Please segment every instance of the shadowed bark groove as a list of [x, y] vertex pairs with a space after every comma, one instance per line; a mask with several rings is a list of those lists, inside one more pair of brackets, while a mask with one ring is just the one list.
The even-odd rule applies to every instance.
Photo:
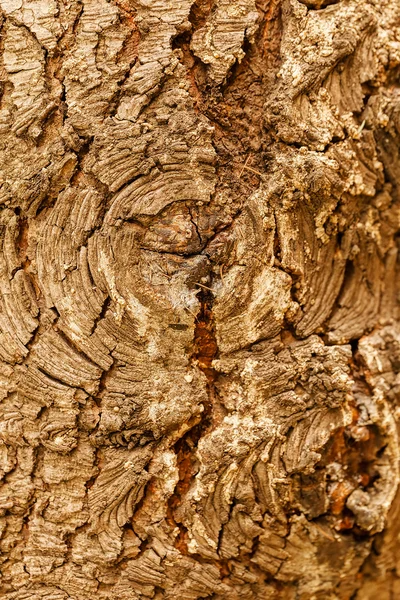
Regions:
[[80, 0], [0, 0], [0, 555], [0, 596], [6, 600], [282, 600], [389, 600], [400, 598], [399, 551], [400, 521], [398, 424], [400, 412], [399, 236], [400, 230], [400, 33], [399, 0]]

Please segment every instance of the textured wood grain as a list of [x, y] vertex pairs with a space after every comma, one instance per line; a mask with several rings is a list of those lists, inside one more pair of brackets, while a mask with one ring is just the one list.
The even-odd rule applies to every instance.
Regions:
[[0, 475], [1, 597], [7, 600], [200, 600], [301, 600], [398, 599], [399, 510], [400, 326], [399, 322], [400, 140], [400, 9], [398, 0], [30, 0], [0, 0]]

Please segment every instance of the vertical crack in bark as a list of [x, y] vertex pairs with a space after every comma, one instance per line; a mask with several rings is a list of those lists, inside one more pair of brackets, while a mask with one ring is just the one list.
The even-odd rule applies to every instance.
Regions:
[[218, 356], [218, 348], [215, 334], [214, 319], [212, 310], [213, 306], [213, 294], [210, 290], [202, 289], [198, 294], [200, 302], [200, 309], [195, 322], [194, 345], [194, 359], [197, 365], [204, 374], [207, 380], [207, 387], [209, 399], [208, 406], [205, 406], [205, 414], [203, 418], [211, 414], [215, 380], [217, 375], [215, 370], [212, 365], [213, 360]]
[[181, 506], [183, 498], [188, 491], [196, 474], [196, 460], [194, 453], [201, 438], [212, 426], [219, 408], [219, 404], [215, 384], [218, 375], [211, 362], [218, 356], [218, 347], [215, 334], [214, 318], [212, 310], [213, 304], [213, 295], [211, 291], [202, 288], [197, 295], [200, 302], [200, 308], [195, 321], [193, 362], [204, 374], [206, 378], [207, 394], [207, 401], [203, 403], [204, 408], [200, 422], [198, 422], [176, 443], [175, 448], [179, 473], [179, 479], [174, 491], [168, 501], [167, 514], [167, 519], [172, 527], [177, 527], [179, 531], [174, 545], [183, 554], [188, 554], [187, 539], [187, 528], [181, 523], [176, 515], [176, 510]]
[[19, 218], [19, 232], [17, 237], [15, 246], [16, 246], [18, 257], [20, 260], [21, 266], [23, 270], [27, 271], [31, 262], [28, 256], [28, 247], [29, 243], [28, 239], [29, 229], [29, 223], [27, 217]]

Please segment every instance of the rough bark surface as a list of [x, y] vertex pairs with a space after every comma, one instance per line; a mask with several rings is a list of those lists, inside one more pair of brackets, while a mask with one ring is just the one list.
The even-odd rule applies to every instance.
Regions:
[[400, 416], [400, 347], [398, 234], [400, 230], [400, 4], [393, 0], [0, 0], [0, 226], [0, 311], [1, 597], [5, 600], [131, 600], [400, 599], [400, 517], [398, 427]]

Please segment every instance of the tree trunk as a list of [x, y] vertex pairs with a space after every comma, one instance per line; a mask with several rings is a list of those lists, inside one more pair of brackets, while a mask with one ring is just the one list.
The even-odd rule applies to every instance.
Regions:
[[395, 0], [1, 0], [0, 196], [1, 200], [0, 310], [1, 526], [1, 598], [8, 600], [198, 600], [330, 599], [385, 600], [400, 598], [400, 517], [398, 429], [400, 410], [399, 230], [400, 210], [400, 4]]

